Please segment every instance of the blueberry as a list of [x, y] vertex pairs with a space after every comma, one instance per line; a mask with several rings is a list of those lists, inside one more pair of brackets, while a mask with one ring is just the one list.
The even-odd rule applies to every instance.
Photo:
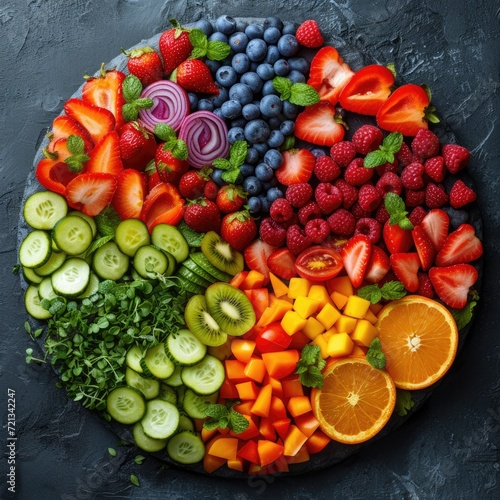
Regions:
[[212, 75], [215, 75], [217, 70], [222, 66], [222, 63], [220, 61], [216, 61], [207, 59], [205, 62], [210, 71]]
[[288, 63], [285, 59], [281, 58], [282, 59], [278, 59], [274, 64], [273, 67], [275, 74], [279, 76], [283, 76], [283, 77], [288, 75], [290, 71], [290, 68]]
[[319, 148], [313, 148], [312, 150], [311, 148], [311, 153], [317, 158], [321, 156], [325, 156], [326, 154], [326, 153], [323, 149]]
[[264, 31], [262, 26], [255, 24], [251, 23], [253, 24], [248, 24], [244, 31], [247, 36], [249, 40], [261, 38], [263, 37], [263, 31]]
[[284, 196], [283, 192], [280, 188], [276, 187], [271, 187], [267, 192], [267, 198], [270, 203], [274, 201], [279, 198], [283, 198]]
[[457, 229], [460, 225], [468, 222], [469, 218], [468, 212], [465, 210], [456, 209], [446, 206], [441, 208], [449, 215], [450, 219], [450, 224], [453, 229]]
[[290, 34], [295, 35], [297, 28], [298, 27], [296, 23], [290, 22], [284, 22], [284, 24], [282, 30], [283, 35], [288, 34]]
[[300, 47], [294, 35], [288, 34], [282, 36], [279, 40], [277, 44], [278, 49], [281, 54], [286, 57], [291, 57], [295, 55], [298, 51]]
[[262, 95], [265, 96], [272, 94], [273, 95], [279, 96], [279, 95], [278, 91], [274, 88], [273, 80], [269, 80], [264, 83], [262, 90]]
[[291, 83], [306, 83], [306, 79], [303, 73], [302, 73], [297, 70], [291, 70], [288, 75], [287, 77], [293, 82]]
[[199, 103], [198, 97], [195, 93], [189, 92], [188, 91], [188, 95], [190, 106], [190, 108], [191, 112], [196, 111], [198, 106], [198, 101]]
[[213, 111], [214, 107], [214, 105], [212, 101], [206, 98], [202, 98], [204, 99], [200, 99], [198, 103], [198, 110], [209, 111]]
[[228, 88], [235, 84], [237, 80], [238, 76], [235, 70], [230, 66], [224, 65], [219, 68], [216, 73], [215, 77], [217, 82], [224, 87]]
[[243, 83], [235, 83], [229, 90], [229, 99], [236, 100], [243, 106], [253, 101], [253, 93], [249, 86]]
[[261, 61], [265, 59], [267, 52], [267, 45], [265, 41], [261, 39], [255, 38], [257, 39], [250, 40], [247, 46], [245, 51], [247, 55], [251, 61]]
[[239, 32], [244, 32], [247, 26], [248, 26], [248, 22], [245, 21], [241, 19], [237, 19], [236, 24], [236, 30]]
[[252, 196], [248, 198], [247, 203], [248, 209], [250, 213], [254, 214], [258, 214], [261, 210], [262, 204], [260, 198], [256, 196]]
[[222, 33], [226, 35], [230, 35], [236, 31], [236, 20], [228, 15], [223, 15], [218, 17], [215, 23], [216, 29]]
[[248, 122], [245, 128], [245, 138], [250, 142], [254, 144], [254, 148], [258, 143], [264, 143], [268, 139], [270, 131], [268, 124], [264, 120], [260, 119], [256, 119]]
[[241, 114], [242, 107], [241, 103], [235, 100], [231, 99], [222, 104], [221, 109], [222, 113], [224, 117], [231, 120], [236, 118], [240, 116]]
[[246, 53], [238, 53], [240, 54], [235, 54], [231, 61], [231, 65], [236, 72], [240, 74], [242, 74], [250, 70], [250, 60]]
[[212, 112], [217, 116], [223, 120], [225, 119], [224, 114], [223, 116], [222, 111], [220, 107], [216, 107], [218, 108], [214, 108]]
[[266, 18], [265, 19], [263, 24], [264, 28], [264, 29], [268, 29], [270, 27], [274, 27], [280, 30], [281, 31], [282, 30], [284, 25], [283, 24], [282, 20], [275, 16], [270, 16]]
[[297, 117], [299, 110], [298, 106], [295, 104], [290, 103], [288, 100], [284, 100], [286, 101], [283, 101], [283, 114], [286, 119], [293, 120]]
[[280, 30], [278, 28], [274, 27], [269, 27], [264, 31], [263, 38], [268, 44], [276, 44], [282, 35]]
[[264, 96], [261, 100], [260, 105], [260, 110], [263, 116], [268, 117], [268, 118], [277, 116], [281, 113], [282, 107], [282, 102], [279, 96], [272, 94]]
[[219, 186], [222, 186], [227, 183], [222, 179], [222, 173], [225, 171], [215, 168], [212, 173], [211, 176], [212, 180]]
[[250, 163], [248, 164], [255, 165], [259, 160], [260, 155], [259, 153], [255, 148], [251, 147], [247, 149], [247, 156], [246, 154], [245, 162]]
[[254, 94], [257, 94], [261, 92], [263, 84], [262, 80], [256, 72], [251, 71], [243, 74], [240, 78], [240, 82], [248, 85]]
[[244, 127], [246, 124], [247, 120], [241, 116], [240, 117], [235, 119], [231, 120], [230, 125], [232, 127], [239, 127], [244, 128]]
[[269, 213], [270, 206], [271, 204], [267, 198], [268, 197], [264, 194], [258, 196], [261, 202], [261, 213]]
[[243, 188], [250, 196], [257, 195], [261, 191], [262, 185], [260, 181], [254, 176], [248, 176], [250, 177], [246, 177], [243, 181]]
[[280, 126], [282, 121], [281, 117], [279, 115], [277, 116], [271, 117], [267, 120], [271, 130], [275, 130], [279, 129]]
[[265, 163], [259, 163], [255, 168], [255, 175], [260, 181], [265, 182], [270, 181], [274, 176], [274, 172], [272, 168], [268, 165]]
[[213, 104], [215, 108], [219, 108], [229, 97], [228, 89], [219, 85], [216, 81], [216, 85], [219, 90], [219, 94], [215, 96], [212, 96], [210, 99]]
[[219, 31], [216, 31], [209, 36], [208, 40], [211, 41], [219, 41], [223, 42], [228, 43], [228, 37], [223, 33]]
[[270, 148], [277, 148], [281, 146], [284, 142], [285, 138], [282, 132], [278, 130], [272, 130], [269, 136], [267, 143]]
[[231, 127], [228, 131], [228, 140], [230, 144], [234, 144], [234, 142], [244, 140], [244, 129], [241, 127]]
[[201, 30], [208, 38], [213, 32], [213, 27], [211, 23], [211, 22], [204, 18], [202, 18], [195, 23], [194, 27]]
[[268, 47], [267, 54], [265, 59], [265, 63], [266, 62], [272, 65], [279, 59], [281, 58], [281, 55], [276, 45], [271, 45]]
[[274, 187], [278, 186], [278, 181], [275, 176], [271, 180], [263, 183], [263, 188], [266, 192], [270, 189]]
[[262, 80], [266, 81], [274, 78], [275, 74], [274, 70], [272, 65], [266, 62], [259, 64], [257, 68], [256, 67], [256, 72]]
[[309, 70], [309, 64], [305, 58], [301, 57], [292, 57], [288, 59], [288, 62], [291, 70], [296, 70], [304, 74], [307, 74]]
[[285, 135], [289, 135], [293, 133], [294, 132], [294, 128], [295, 126], [294, 121], [290, 120], [283, 120], [280, 126], [280, 131]]
[[276, 149], [269, 149], [265, 154], [263, 159], [265, 163], [269, 165], [271, 168], [276, 169], [280, 167], [282, 165], [283, 161], [283, 157], [281, 153]]
[[250, 103], [243, 106], [242, 111], [242, 117], [248, 121], [256, 119], [260, 117], [260, 111], [259, 106], [253, 103]]
[[239, 168], [243, 178], [250, 177], [248, 176], [253, 176], [255, 173], [255, 166], [248, 163], [243, 163]]
[[230, 46], [236, 54], [237, 53], [244, 52], [249, 40], [247, 36], [244, 32], [234, 32], [229, 38], [228, 42]]
[[262, 142], [260, 143], [256, 143], [252, 146], [258, 151], [260, 157], [264, 157], [265, 153], [268, 151], [269, 147], [266, 142]]

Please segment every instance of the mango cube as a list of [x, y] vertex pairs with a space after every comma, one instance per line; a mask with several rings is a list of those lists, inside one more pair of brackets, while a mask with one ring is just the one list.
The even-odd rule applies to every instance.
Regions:
[[336, 277], [331, 279], [326, 282], [328, 290], [331, 294], [334, 290], [346, 296], [353, 295], [354, 291], [352, 284], [348, 276], [342, 276]]
[[342, 294], [336, 291], [333, 291], [330, 296], [331, 299], [333, 303], [339, 310], [343, 309], [348, 300], [348, 296]]
[[314, 317], [308, 317], [306, 324], [302, 329], [305, 334], [309, 339], [314, 340], [318, 335], [322, 334], [325, 330], [324, 326]]
[[289, 282], [288, 297], [294, 299], [301, 296], [307, 296], [310, 288], [311, 288], [312, 284], [310, 281], [304, 278], [296, 277], [292, 277]]
[[357, 321], [357, 319], [349, 316], [343, 315], [341, 315], [337, 320], [335, 323], [335, 328], [340, 332], [350, 333], [354, 331]]
[[290, 336], [303, 329], [307, 322], [307, 319], [303, 318], [299, 315], [297, 311], [290, 310], [292, 311], [287, 311], [281, 321], [281, 325], [286, 332]]
[[332, 302], [329, 295], [327, 290], [324, 286], [320, 285], [312, 285], [308, 293], [308, 297], [315, 300], [319, 302], [319, 308], [321, 308], [326, 304]]
[[363, 349], [361, 346], [354, 344], [353, 348], [350, 354], [350, 357], [365, 357], [366, 355], [366, 349]]
[[348, 316], [356, 318], [363, 318], [368, 310], [371, 302], [361, 297], [354, 295], [350, 295], [342, 313]]
[[270, 280], [273, 291], [275, 296], [279, 298], [288, 294], [288, 286], [280, 279], [272, 273], [270, 271], [269, 276]]
[[324, 336], [325, 340], [330, 341], [328, 340], [332, 337], [331, 336], [338, 334], [338, 333], [334, 327], [331, 328], [323, 333], [323, 338]]
[[316, 319], [327, 329], [334, 325], [335, 323], [342, 314], [331, 304], [327, 302], [316, 316]]
[[353, 349], [354, 344], [348, 334], [343, 332], [344, 333], [333, 334], [328, 341], [327, 350], [329, 356], [336, 357], [340, 357], [350, 355]]
[[365, 315], [363, 319], [365, 319], [367, 320], [374, 325], [377, 321], [377, 316], [372, 312], [370, 308], [369, 308]]
[[295, 299], [293, 306], [294, 310], [303, 318], [306, 319], [310, 316], [317, 311], [319, 302], [311, 298], [304, 296], [300, 296]]
[[383, 307], [383, 304], [380, 303], [370, 304], [370, 310], [374, 313], [372, 314], [378, 315], [378, 314]]
[[320, 349], [320, 353], [322, 358], [325, 359], [329, 356], [327, 351], [328, 343], [324, 336], [320, 334], [310, 343], [313, 345], [317, 345]]
[[372, 323], [365, 319], [359, 319], [354, 330], [351, 334], [351, 338], [354, 343], [362, 346], [369, 347], [374, 338], [378, 336], [378, 331]]

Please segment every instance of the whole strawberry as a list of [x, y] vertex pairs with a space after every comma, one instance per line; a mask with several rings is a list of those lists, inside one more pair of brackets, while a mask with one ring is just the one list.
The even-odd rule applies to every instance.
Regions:
[[125, 124], [120, 131], [120, 139], [119, 143], [120, 149], [120, 154], [124, 168], [133, 168], [141, 171], [145, 169], [147, 164], [154, 158], [157, 146], [154, 135], [149, 132], [136, 121], [132, 121]]
[[189, 31], [183, 29], [175, 19], [171, 19], [170, 21], [174, 27], [162, 33], [159, 40], [159, 48], [163, 61], [163, 67], [165, 74], [170, 75], [179, 65], [179, 64], [187, 59], [191, 53], [193, 46], [190, 41], [189, 36]]
[[257, 234], [257, 225], [247, 210], [244, 210], [227, 214], [223, 217], [221, 224], [220, 233], [223, 239], [229, 243], [236, 250], [241, 251], [250, 243], [254, 240]]
[[298, 27], [295, 35], [298, 42], [303, 46], [309, 48], [318, 48], [324, 44], [324, 39], [322, 35], [319, 27], [316, 21], [312, 20], [307, 20]]
[[123, 51], [128, 58], [127, 67], [130, 73], [137, 77], [142, 82], [143, 86], [147, 86], [163, 78], [163, 65], [159, 54], [152, 47], [143, 47], [127, 51]]
[[190, 228], [200, 233], [203, 233], [209, 231], [214, 231], [219, 232], [221, 224], [220, 211], [216, 204], [212, 201], [205, 198], [201, 198], [187, 205], [184, 214], [184, 221]]
[[174, 148], [171, 148], [168, 143], [162, 143], [158, 145], [155, 155], [155, 165], [160, 178], [164, 182], [177, 182], [182, 174], [183, 174], [188, 170], [189, 166], [186, 160], [187, 154], [178, 151]]
[[242, 208], [246, 201], [246, 195], [242, 188], [238, 186], [232, 184], [228, 184], [221, 187], [217, 193], [215, 201], [221, 212], [226, 213], [230, 213], [239, 211]]
[[174, 73], [172, 74], [171, 79], [176, 82], [188, 92], [197, 92], [218, 95], [220, 90], [216, 86], [208, 66], [201, 60], [197, 59], [189, 59], [180, 63]]
[[202, 169], [190, 170], [183, 174], [180, 179], [178, 187], [181, 194], [184, 198], [191, 200], [201, 197], [204, 193], [205, 186], [209, 180], [212, 169], [208, 167], [203, 167]]

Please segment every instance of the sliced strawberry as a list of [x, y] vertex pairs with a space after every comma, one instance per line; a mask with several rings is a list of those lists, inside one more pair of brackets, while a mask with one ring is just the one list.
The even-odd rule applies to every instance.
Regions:
[[341, 254], [346, 272], [352, 284], [356, 288], [361, 286], [366, 274], [370, 260], [372, 249], [372, 245], [368, 237], [360, 234], [349, 239], [347, 243], [341, 248]]
[[82, 138], [84, 142], [84, 149], [87, 154], [92, 149], [93, 145], [92, 139], [86, 129], [83, 128], [78, 122], [66, 115], [59, 115], [53, 120], [51, 131], [48, 135], [50, 141], [47, 147], [47, 151], [54, 151], [54, 144], [60, 139], [65, 139], [72, 135], [76, 135]]
[[112, 205], [115, 209], [122, 220], [134, 218], [139, 220], [146, 195], [146, 179], [145, 174], [133, 169], [124, 169], [118, 177], [117, 182], [117, 187], [112, 201]]
[[300, 139], [317, 145], [330, 147], [334, 144], [343, 140], [345, 133], [345, 127], [340, 123], [342, 119], [337, 117], [335, 106], [325, 101], [321, 101], [313, 105], [309, 106], [297, 116], [295, 124], [295, 136]]
[[82, 89], [82, 99], [87, 102], [96, 106], [106, 109], [112, 113], [115, 119], [115, 124], [117, 130], [123, 125], [124, 121], [122, 112], [122, 108], [125, 103], [122, 91], [122, 84], [126, 74], [118, 70], [104, 70], [104, 63], [101, 67], [99, 75], [95, 77], [89, 77], [84, 85]]
[[310, 179], [314, 169], [315, 161], [315, 157], [308, 149], [290, 149], [282, 153], [283, 159], [283, 163], [275, 172], [276, 177], [280, 183], [286, 186], [299, 183], [307, 183]]
[[431, 240], [427, 235], [424, 228], [420, 225], [416, 225], [412, 231], [412, 235], [413, 239], [421, 264], [422, 269], [426, 271], [433, 265], [436, 252], [434, 246]]
[[355, 74], [351, 69], [344, 61], [336, 49], [331, 46], [325, 46], [317, 52], [311, 62], [310, 69], [309, 78], [307, 83], [317, 90], [321, 100], [327, 101], [334, 105], [338, 102], [340, 93], [353, 76]]
[[269, 257], [277, 248], [266, 243], [260, 239], [256, 239], [244, 249], [244, 259], [246, 264], [249, 269], [259, 271], [267, 277], [269, 276], [269, 269], [267, 263]]
[[119, 176], [124, 169], [120, 153], [120, 141], [117, 132], [113, 130], [104, 136], [102, 140], [98, 142], [89, 154], [90, 159], [86, 162], [84, 170], [86, 172], [94, 172], [107, 173]]
[[389, 220], [383, 225], [383, 239], [390, 254], [408, 252], [413, 244], [413, 240], [411, 231], [402, 229], [398, 224], [390, 224]]
[[463, 308], [467, 304], [467, 300], [470, 287], [474, 285], [478, 278], [478, 272], [475, 267], [469, 264], [464, 263], [443, 267], [432, 267], [429, 271], [429, 276], [434, 289], [438, 296], [444, 303], [450, 307], [459, 309]]
[[421, 224], [425, 232], [433, 244], [435, 251], [438, 252], [442, 247], [448, 235], [450, 220], [449, 215], [443, 210], [437, 208], [429, 211], [422, 221]]
[[391, 267], [389, 258], [386, 252], [381, 248], [375, 245], [372, 246], [372, 251], [364, 279], [368, 282], [373, 283], [377, 283], [381, 281], [387, 274], [390, 271]]
[[282, 278], [288, 280], [297, 275], [295, 268], [295, 257], [292, 253], [288, 248], [280, 248], [280, 249], [273, 251], [267, 260], [267, 265], [270, 271], [277, 276]]
[[175, 186], [171, 184], [161, 182], [153, 187], [148, 194], [144, 202], [140, 218], [145, 222], [150, 232], [156, 224], [161, 222], [176, 225], [182, 220], [184, 208], [184, 202]]
[[92, 217], [100, 213], [112, 201], [117, 184], [117, 180], [116, 176], [108, 173], [82, 173], [69, 182], [66, 188], [66, 198], [68, 203], [71, 207], [84, 213]]
[[399, 281], [401, 281], [406, 290], [410, 292], [415, 292], [418, 290], [419, 286], [418, 272], [420, 267], [420, 259], [417, 252], [413, 252], [409, 253], [395, 253], [390, 256], [390, 261], [393, 272]]
[[436, 256], [436, 266], [448, 266], [456, 264], [472, 262], [482, 256], [483, 252], [483, 245], [475, 233], [474, 227], [469, 224], [461, 224], [457, 229], [449, 234], [444, 243], [441, 249]]
[[394, 84], [394, 74], [387, 67], [375, 64], [364, 67], [357, 71], [341, 92], [339, 99], [340, 104], [344, 109], [365, 115], [375, 116], [380, 108], [385, 103], [391, 92], [391, 88]]

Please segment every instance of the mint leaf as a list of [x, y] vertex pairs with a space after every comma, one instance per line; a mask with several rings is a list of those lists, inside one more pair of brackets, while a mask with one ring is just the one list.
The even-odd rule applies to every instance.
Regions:
[[113, 234], [108, 234], [99, 238], [93, 240], [91, 244], [87, 250], [86, 249], [85, 257], [89, 256], [105, 244], [110, 241], [114, 238], [114, 231]]
[[227, 43], [220, 41], [209, 41], [207, 48], [206, 55], [208, 59], [216, 61], [220, 61], [228, 57], [231, 51], [231, 47]]
[[130, 103], [125, 103], [122, 107], [122, 111], [123, 117], [126, 122], [135, 121], [136, 121], [139, 115], [139, 110], [134, 104]]
[[388, 134], [384, 139], [382, 143], [377, 150], [370, 152], [365, 156], [364, 165], [367, 168], [373, 168], [382, 165], [387, 162], [391, 163], [394, 162], [394, 155], [400, 150], [403, 140], [403, 135], [398, 132], [394, 132]]
[[121, 222], [121, 218], [116, 211], [111, 205], [109, 205], [101, 211], [98, 215], [93, 218], [96, 223], [98, 233], [102, 236], [114, 235], [119, 223]]
[[64, 161], [68, 167], [72, 172], [80, 172], [83, 168], [83, 164], [91, 159], [84, 153], [85, 145], [83, 140], [80, 136], [71, 134], [68, 138], [67, 137], [66, 146], [71, 155], [67, 158]]
[[387, 135], [384, 139], [382, 144], [380, 147], [381, 150], [393, 155], [397, 153], [401, 148], [403, 140], [403, 135], [398, 132], [392, 132]]
[[210, 419], [203, 423], [203, 427], [208, 431], [217, 429], [218, 427], [219, 429], [219, 422], [218, 420]]
[[412, 230], [414, 227], [411, 221], [406, 217], [402, 217], [397, 222], [402, 229], [407, 230]]
[[139, 109], [148, 109], [152, 107], [153, 105], [153, 100], [149, 98], [138, 98], [132, 103]]
[[238, 167], [234, 167], [230, 169], [223, 172], [221, 176], [222, 180], [231, 184], [235, 183], [240, 175], [240, 171]]
[[234, 433], [237, 434], [244, 432], [249, 426], [249, 421], [241, 414], [232, 408], [231, 408], [229, 412], [229, 426]]
[[213, 161], [212, 164], [215, 168], [217, 168], [221, 170], [227, 170], [233, 167], [230, 161], [226, 159], [222, 158], [218, 158]]
[[84, 153], [84, 142], [82, 138], [80, 136], [72, 134], [67, 139], [66, 146], [68, 150], [71, 154], [79, 154]]
[[204, 411], [207, 417], [208, 416], [218, 420], [225, 416], [227, 416], [228, 410], [226, 406], [221, 404], [211, 403], [213, 404], [208, 404], [204, 410]]
[[177, 139], [177, 136], [173, 128], [169, 125], [165, 123], [157, 123], [154, 128], [154, 134], [162, 141], [166, 142]]
[[408, 212], [406, 211], [406, 207], [404, 202], [402, 198], [394, 193], [390, 192], [386, 194], [384, 200], [384, 204], [390, 216], [389, 223], [392, 225], [398, 224], [402, 229], [410, 230], [413, 229], [413, 225], [407, 217]]
[[130, 477], [130, 482], [136, 486], [140, 487], [140, 482], [137, 476], [133, 474], [131, 474]]
[[385, 164], [387, 161], [387, 157], [385, 152], [378, 150], [370, 152], [365, 156], [363, 163], [364, 168], [374, 168], [381, 165]]
[[281, 100], [286, 100], [290, 99], [292, 92], [291, 93], [292, 86], [292, 82], [288, 78], [277, 76], [273, 80], [273, 85], [275, 89], [280, 95]]
[[308, 343], [302, 350], [300, 359], [297, 363], [296, 373], [299, 375], [299, 379], [302, 385], [306, 387], [322, 388], [324, 380], [321, 371], [324, 367], [326, 363], [321, 356], [321, 351], [319, 347]]
[[404, 286], [401, 282], [396, 280], [392, 280], [384, 283], [380, 290], [382, 297], [386, 300], [396, 300], [401, 298], [406, 295], [407, 292]]
[[289, 99], [290, 103], [302, 106], [308, 106], [316, 103], [320, 100], [318, 92], [314, 88], [307, 84], [298, 82], [299, 83], [294, 83], [291, 87]]
[[386, 360], [385, 355], [382, 351], [382, 345], [378, 337], [372, 341], [366, 354], [366, 359], [373, 367], [377, 369], [381, 369], [385, 368]]
[[128, 103], [139, 99], [142, 92], [143, 87], [141, 81], [134, 75], [130, 74], [125, 77], [122, 83], [122, 91], [124, 99]]
[[477, 300], [472, 300], [462, 309], [452, 309], [451, 312], [455, 320], [458, 329], [460, 330], [466, 326], [472, 319], [474, 309], [477, 304]]
[[360, 297], [370, 301], [373, 304], [377, 304], [382, 298], [382, 292], [377, 284], [371, 284], [373, 285], [368, 285], [359, 289], [358, 290], [357, 295]]
[[242, 165], [245, 161], [248, 149], [248, 145], [246, 141], [237, 141], [231, 146], [229, 156], [229, 160], [233, 167], [238, 167]]
[[199, 29], [195, 28], [189, 32], [189, 39], [194, 48], [206, 49], [205, 50], [205, 54], [208, 43], [207, 36]]
[[412, 399], [411, 392], [405, 390], [397, 389], [396, 398], [395, 411], [398, 415], [402, 417], [406, 415], [413, 407], [415, 403]]
[[301, 356], [301, 360], [299, 361], [300, 365], [309, 365], [314, 364], [317, 360], [318, 356], [320, 353], [320, 349], [317, 345], [306, 344], [302, 350]]

